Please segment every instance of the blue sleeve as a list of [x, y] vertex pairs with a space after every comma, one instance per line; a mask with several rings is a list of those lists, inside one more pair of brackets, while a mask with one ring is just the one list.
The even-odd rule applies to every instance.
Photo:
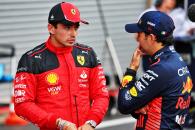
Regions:
[[159, 67], [155, 67], [151, 69], [146, 71], [139, 80], [136, 80], [135, 76], [135, 72], [132, 71], [134, 70], [128, 69], [127, 70], [123, 78], [122, 85], [122, 86], [119, 91], [118, 100], [118, 108], [121, 113], [126, 114], [130, 114], [134, 112], [136, 110], [143, 107], [159, 95], [159, 93], [163, 90], [165, 85], [163, 85], [165, 80], [167, 79], [165, 73], [160, 71]]

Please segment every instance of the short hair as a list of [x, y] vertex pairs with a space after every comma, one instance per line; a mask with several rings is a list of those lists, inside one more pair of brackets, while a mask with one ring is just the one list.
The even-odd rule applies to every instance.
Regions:
[[57, 24], [59, 24], [60, 23], [65, 25], [66, 26], [71, 26], [76, 25], [78, 28], [80, 25], [80, 23], [78, 22], [75, 23], [67, 21], [65, 24], [61, 22], [50, 22], [50, 24], [51, 24], [56, 28], [57, 28]]
[[166, 37], [162, 39], [161, 39], [157, 37], [157, 40], [155, 41], [160, 42], [165, 46], [168, 45], [174, 45], [175, 41], [173, 35], [170, 35]]
[[[174, 39], [173, 34], [170, 35], [166, 37], [162, 38], [158, 37], [157, 35], [153, 34], [154, 35], [156, 36], [156, 40], [157, 42], [161, 42], [163, 46], [170, 45], [174, 45], [175, 44], [175, 40]], [[143, 32], [147, 35], [149, 35], [153, 33], [151, 33]]]
[[154, 7], [158, 7], [157, 8], [161, 6], [163, 2], [163, 0], [156, 0], [154, 5], [156, 6]]

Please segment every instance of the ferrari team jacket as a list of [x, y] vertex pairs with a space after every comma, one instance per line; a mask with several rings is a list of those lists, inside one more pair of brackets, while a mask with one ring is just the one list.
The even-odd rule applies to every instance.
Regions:
[[15, 77], [14, 86], [14, 97], [15, 111], [19, 116], [24, 118], [37, 125], [43, 130], [51, 130], [57, 129], [56, 122], [56, 118], [61, 118], [76, 124], [78, 127], [84, 124], [87, 120], [94, 120], [98, 124], [101, 122], [107, 110], [109, 102], [108, 90], [107, 90], [105, 78], [102, 66], [93, 49], [87, 46], [79, 44], [75, 44], [73, 47], [57, 48], [52, 45], [49, 37], [47, 42], [40, 45], [29, 51], [22, 56], [19, 62], [17, 72]]

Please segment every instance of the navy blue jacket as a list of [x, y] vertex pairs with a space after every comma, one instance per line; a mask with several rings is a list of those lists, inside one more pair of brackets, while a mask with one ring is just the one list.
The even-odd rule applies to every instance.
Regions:
[[[129, 69], [127, 69], [122, 82], [122, 86], [119, 91], [118, 100], [118, 108], [121, 113], [126, 114], [132, 114], [132, 116], [138, 119], [137, 121], [136, 130], [182, 130], [185, 123], [186, 118], [188, 114], [190, 101], [191, 97], [192, 83], [190, 73], [187, 66], [179, 54], [175, 50], [173, 46], [166, 46], [154, 54], [151, 58], [152, 63], [147, 71], [143, 75], [139, 80], [136, 80], [136, 71]], [[139, 114], [135, 113], [135, 111], [145, 106], [147, 105], [147, 114]]]

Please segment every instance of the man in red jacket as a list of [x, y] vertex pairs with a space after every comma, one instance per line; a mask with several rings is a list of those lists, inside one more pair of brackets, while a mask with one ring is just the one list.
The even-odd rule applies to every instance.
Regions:
[[49, 13], [48, 22], [48, 29], [50, 36], [47, 41], [24, 54], [20, 59], [14, 83], [15, 111], [18, 116], [22, 117], [39, 126], [41, 130], [93, 130], [102, 120], [108, 108], [109, 98], [107, 89], [105, 85], [105, 78], [102, 66], [95, 53], [91, 47], [76, 43], [77, 31], [80, 23], [88, 24], [88, 22], [80, 19], [80, 13], [77, 7], [70, 3], [63, 2], [54, 6]]

